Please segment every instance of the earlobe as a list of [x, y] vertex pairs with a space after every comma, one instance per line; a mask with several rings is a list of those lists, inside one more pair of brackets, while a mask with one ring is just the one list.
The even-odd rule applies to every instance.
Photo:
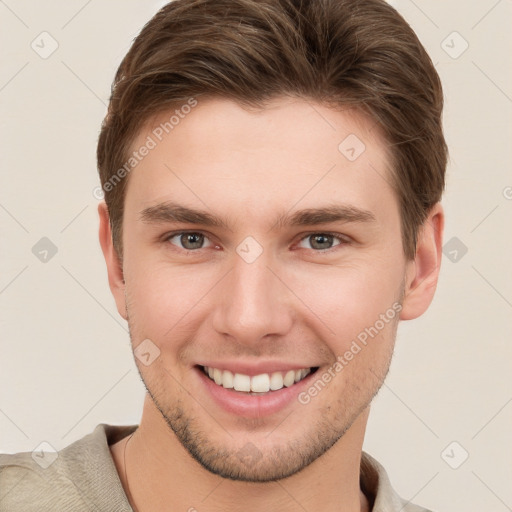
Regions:
[[125, 284], [122, 265], [118, 254], [113, 244], [108, 208], [104, 201], [98, 205], [99, 223], [99, 240], [106, 263], [108, 276], [109, 286], [114, 297], [119, 314], [126, 320], [127, 320], [125, 294]]
[[426, 220], [420, 229], [418, 235], [415, 259], [407, 263], [406, 283], [404, 292], [403, 307], [400, 317], [401, 320], [409, 320], [421, 316], [428, 308], [432, 301], [438, 281], [442, 256], [442, 246], [444, 223], [444, 214], [442, 204], [438, 203], [432, 207]]

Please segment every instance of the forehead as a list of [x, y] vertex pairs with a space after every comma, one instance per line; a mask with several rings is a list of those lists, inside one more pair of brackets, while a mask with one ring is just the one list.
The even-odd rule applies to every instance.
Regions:
[[292, 209], [295, 205], [306, 208], [328, 203], [345, 203], [369, 210], [378, 210], [382, 205], [396, 209], [396, 201], [391, 185], [387, 144], [375, 122], [353, 109], [334, 109], [303, 99], [278, 98], [271, 101], [262, 109], [246, 109], [229, 99], [199, 99], [193, 108], [177, 108], [157, 115], [141, 129], [130, 151], [141, 153], [144, 146], [149, 147], [130, 174], [125, 205], [141, 210], [169, 200], [187, 205], [223, 211], [228, 215], [236, 211], [235, 222], [241, 222], [248, 216], [264, 217], [266, 211], [274, 214]]

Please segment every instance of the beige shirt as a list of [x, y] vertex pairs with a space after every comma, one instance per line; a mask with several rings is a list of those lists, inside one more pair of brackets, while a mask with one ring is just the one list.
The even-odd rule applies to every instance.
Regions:
[[[0, 512], [87, 512], [91, 511], [114, 512], [133, 512], [123, 488], [108, 447], [134, 431], [138, 426], [115, 426], [99, 424], [92, 433], [77, 441], [55, 454], [30, 453], [0, 454]], [[373, 512], [429, 512], [428, 510], [411, 504], [401, 499], [392, 488], [384, 468], [374, 459], [363, 452], [361, 468], [361, 487], [368, 499]]]

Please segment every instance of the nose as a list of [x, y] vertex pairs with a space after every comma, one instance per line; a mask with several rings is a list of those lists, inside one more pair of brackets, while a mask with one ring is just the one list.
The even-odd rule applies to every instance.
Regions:
[[220, 291], [213, 316], [213, 327], [219, 334], [230, 337], [240, 344], [253, 345], [260, 343], [263, 339], [286, 334], [291, 330], [293, 320], [291, 295], [284, 284], [276, 275], [276, 270], [268, 268], [271, 263], [264, 253], [255, 261], [249, 264], [235, 253], [232, 271], [227, 274]]

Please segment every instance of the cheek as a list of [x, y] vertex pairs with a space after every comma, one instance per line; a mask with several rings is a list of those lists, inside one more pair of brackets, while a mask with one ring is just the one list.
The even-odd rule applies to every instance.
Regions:
[[217, 274], [213, 267], [209, 268], [198, 266], [172, 266], [168, 264], [135, 256], [131, 261], [127, 262], [125, 275], [128, 310], [132, 324], [136, 327], [138, 334], [163, 342], [171, 337], [175, 337], [177, 332], [184, 334], [187, 330], [187, 326], [193, 322], [201, 312], [207, 302], [207, 295], [214, 286]]
[[319, 268], [313, 273], [295, 274], [291, 288], [297, 290], [297, 293], [311, 312], [309, 317], [320, 326], [325, 334], [325, 340], [332, 339], [341, 344], [340, 350], [366, 328], [373, 326], [386, 313], [386, 324], [396, 317], [396, 312], [393, 308], [400, 296], [401, 276], [401, 269], [397, 266], [380, 266], [375, 263], [355, 266], [340, 266], [332, 268], [327, 267]]
[[141, 375], [154, 396], [163, 396], [172, 388], [172, 396], [178, 400], [182, 395], [182, 388], [175, 383], [183, 381], [185, 374], [181, 364], [183, 355], [191, 341], [197, 334], [197, 328], [205, 314], [204, 296], [213, 285], [203, 273], [156, 264], [152, 266], [146, 265], [130, 265], [130, 270], [126, 278], [126, 294], [130, 335], [134, 350], [142, 340], [150, 339], [161, 351], [149, 367], [136, 361]]

